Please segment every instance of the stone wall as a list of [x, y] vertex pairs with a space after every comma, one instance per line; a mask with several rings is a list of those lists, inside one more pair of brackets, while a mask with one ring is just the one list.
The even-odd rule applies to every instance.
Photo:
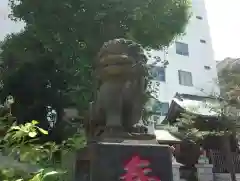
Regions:
[[[228, 173], [213, 173], [212, 171], [213, 165], [211, 164], [197, 164], [195, 165], [197, 169], [197, 171], [198, 181], [231, 181], [231, 175]], [[240, 181], [240, 173], [236, 174], [236, 180], [239, 181]]]
[[230, 174], [226, 173], [215, 173], [213, 174], [214, 178], [214, 181], [231, 181], [231, 177]]
[[[228, 173], [216, 173], [212, 174], [214, 175], [214, 181], [231, 181], [231, 175]], [[237, 173], [236, 176], [236, 180], [239, 181], [240, 181], [240, 173]]]

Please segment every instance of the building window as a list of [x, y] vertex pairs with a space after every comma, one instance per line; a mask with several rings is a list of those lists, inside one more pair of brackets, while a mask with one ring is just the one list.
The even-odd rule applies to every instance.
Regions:
[[202, 43], [206, 43], [206, 41], [202, 39], [199, 41]]
[[180, 70], [178, 71], [179, 77], [179, 83], [180, 85], [189, 86], [193, 86], [192, 80], [192, 76], [191, 72], [188, 72]]
[[204, 19], [200, 16], [196, 16], [197, 19], [201, 20]]
[[176, 44], [176, 53], [181, 55], [188, 56], [189, 56], [188, 45], [189, 44], [178, 42], [174, 43]]
[[203, 67], [207, 70], [210, 70], [212, 68], [209, 66], [205, 66]]
[[169, 107], [169, 103], [167, 102], [162, 102], [156, 101], [153, 105], [152, 110], [155, 115], [164, 116], [166, 116], [168, 112]]
[[158, 81], [165, 82], [165, 68], [164, 67], [154, 66], [151, 68], [151, 75], [153, 78], [153, 79]]

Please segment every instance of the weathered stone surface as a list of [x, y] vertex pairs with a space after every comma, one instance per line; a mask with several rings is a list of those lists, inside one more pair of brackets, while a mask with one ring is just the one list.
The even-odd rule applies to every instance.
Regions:
[[[147, 128], [143, 126], [136, 126], [141, 119], [143, 107], [145, 102], [146, 84], [146, 78], [147, 72], [146, 67], [147, 59], [144, 53], [144, 49], [138, 44], [132, 41], [123, 39], [114, 39], [105, 43], [101, 49], [97, 57], [96, 67], [95, 71], [97, 79], [97, 86], [96, 99], [92, 105], [91, 113], [92, 120], [89, 126], [94, 135], [98, 134], [107, 128], [107, 137], [111, 137], [111, 132], [142, 133], [146, 133]], [[86, 129], [88, 133], [90, 131]]]
[[213, 166], [212, 164], [196, 164], [195, 167], [197, 168], [197, 172], [198, 180], [201, 181], [211, 181], [215, 180], [213, 178], [213, 174], [212, 170]]
[[162, 146], [155, 144], [140, 144], [136, 142], [132, 142], [128, 140], [128, 142], [120, 143], [109, 143], [103, 142], [95, 144], [95, 154], [96, 156], [91, 166], [92, 170], [91, 175], [91, 181], [102, 181], [100, 180], [109, 181], [116, 181], [120, 180], [121, 176], [122, 176], [128, 172], [123, 168], [134, 156], [138, 156], [142, 160], [147, 160], [150, 164], [145, 168], [149, 168], [153, 170], [146, 175], [148, 176], [155, 177], [162, 181], [173, 181], [172, 166], [172, 161], [170, 151], [168, 146]]

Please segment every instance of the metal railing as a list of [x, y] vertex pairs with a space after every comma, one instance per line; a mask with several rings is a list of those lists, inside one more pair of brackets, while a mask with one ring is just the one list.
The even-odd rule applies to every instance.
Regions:
[[[228, 173], [228, 171], [227, 167], [226, 160], [225, 156], [218, 150], [210, 150], [210, 161], [213, 165], [213, 172], [216, 173]], [[233, 162], [235, 167], [235, 171], [236, 173], [240, 173], [240, 154], [235, 152], [232, 152]]]

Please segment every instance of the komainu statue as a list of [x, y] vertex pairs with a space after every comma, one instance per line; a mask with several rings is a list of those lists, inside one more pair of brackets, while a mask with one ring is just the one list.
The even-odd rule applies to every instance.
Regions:
[[131, 133], [138, 132], [146, 132], [147, 128], [143, 126], [136, 126], [141, 119], [144, 102], [144, 97], [147, 86], [145, 81], [147, 73], [146, 65], [147, 61], [143, 48], [138, 44], [132, 41], [123, 39], [115, 39], [105, 43], [100, 50], [97, 57], [95, 71], [97, 79], [97, 89], [95, 102], [93, 104], [91, 114], [92, 116], [90, 126], [92, 131], [96, 134], [102, 131], [110, 132], [114, 133], [119, 132]]

